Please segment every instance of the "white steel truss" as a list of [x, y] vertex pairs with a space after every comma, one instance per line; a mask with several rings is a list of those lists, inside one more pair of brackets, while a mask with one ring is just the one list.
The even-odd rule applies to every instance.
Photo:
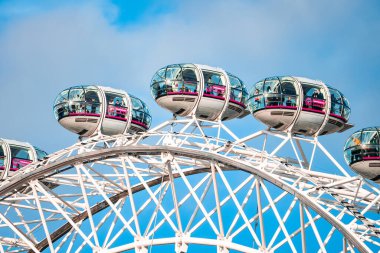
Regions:
[[[306, 138], [285, 133], [263, 130], [240, 139], [222, 122], [210, 122], [193, 118], [169, 120], [144, 134], [111, 136], [99, 136], [79, 142], [70, 147], [52, 154], [42, 162], [31, 164], [0, 184], [0, 252], [40, 252], [46, 250], [53, 252], [79, 252], [89, 250], [96, 252], [120, 252], [129, 250], [139, 252], [197, 252], [207, 247], [214, 247], [219, 252], [273, 252], [277, 250], [296, 252], [311, 252], [347, 251], [373, 252], [380, 248], [379, 227], [380, 190], [377, 185], [358, 176], [353, 176], [335, 160], [317, 138]], [[318, 152], [331, 162], [329, 166], [319, 168]], [[280, 154], [284, 150], [295, 155], [286, 158]], [[280, 140], [277, 144], [270, 145], [272, 139]]]

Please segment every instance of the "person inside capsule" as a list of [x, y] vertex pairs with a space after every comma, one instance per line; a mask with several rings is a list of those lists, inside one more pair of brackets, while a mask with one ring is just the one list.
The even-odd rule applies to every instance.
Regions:
[[206, 83], [204, 92], [206, 95], [204, 96], [215, 97], [223, 97], [225, 92], [225, 87], [222, 83], [222, 80], [220, 74], [216, 73], [209, 72], [203, 71], [204, 78], [208, 80]]
[[314, 109], [312, 110], [324, 111], [325, 105], [326, 103], [323, 95], [319, 88], [313, 86], [308, 84], [302, 83], [302, 87], [304, 92], [304, 107], [307, 108]]

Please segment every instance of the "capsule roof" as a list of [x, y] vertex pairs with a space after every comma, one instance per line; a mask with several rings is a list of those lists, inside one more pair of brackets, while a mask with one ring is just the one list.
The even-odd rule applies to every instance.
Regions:
[[89, 86], [74, 86], [64, 90], [56, 98], [54, 106], [54, 111], [56, 118], [62, 126], [69, 130], [82, 136], [90, 136], [98, 134], [110, 135], [140, 132], [149, 129], [151, 122], [151, 116], [145, 103], [137, 97], [130, 95], [123, 90], [102, 86], [91, 85]]
[[159, 69], [154, 75], [151, 82], [151, 87], [152, 95], [158, 104], [175, 114], [181, 116], [194, 116], [208, 120], [226, 120], [238, 117], [242, 117], [246, 115], [246, 108], [245, 104], [248, 93], [242, 80], [220, 68], [197, 64], [172, 64]]
[[350, 113], [350, 109], [348, 101], [341, 92], [327, 85], [321, 81], [303, 77], [285, 76], [275, 76], [266, 78], [256, 83], [252, 88], [247, 105], [254, 117], [271, 127], [281, 131], [289, 131], [293, 133], [305, 135], [309, 136], [314, 135], [322, 135], [337, 132], [342, 132], [353, 126], [348, 123]]

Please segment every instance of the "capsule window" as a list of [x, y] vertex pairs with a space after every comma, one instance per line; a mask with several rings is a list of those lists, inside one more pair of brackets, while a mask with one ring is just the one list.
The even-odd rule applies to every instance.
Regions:
[[281, 93], [281, 84], [278, 78], [276, 77], [272, 78], [268, 78], [265, 80], [264, 87], [265, 98], [264, 103], [265, 101], [265, 106], [278, 106], [282, 105], [282, 101], [283, 101]]
[[198, 87], [199, 83], [194, 67], [188, 64], [183, 65], [171, 65], [166, 68], [163, 68], [156, 72], [152, 80], [151, 85], [151, 90], [154, 97], [158, 98], [162, 96], [175, 94], [179, 93], [184, 94], [189, 92], [194, 93], [198, 91]]
[[353, 134], [347, 142], [345, 147], [346, 149], [352, 147], [360, 145], [362, 143], [361, 138], [361, 132], [357, 132]]
[[306, 83], [301, 83], [303, 91], [304, 97], [304, 105], [303, 103], [304, 108], [308, 108], [316, 110], [323, 111], [326, 105], [326, 103], [323, 91], [323, 87], [317, 85]]
[[271, 79], [266, 79], [265, 82], [264, 89], [264, 93], [281, 93], [280, 85], [280, 81], [276, 78], [269, 78]]
[[169, 92], [176, 92], [181, 91], [184, 89], [182, 79], [181, 68], [179, 67], [168, 67], [166, 71], [165, 82], [161, 88], [166, 95]]
[[130, 96], [132, 104], [132, 109], [133, 107], [132, 114], [132, 120], [135, 121], [142, 123], [146, 126], [148, 129], [151, 123], [151, 117], [148, 110], [146, 105], [139, 99], [133, 96]]
[[341, 94], [337, 90], [333, 89], [329, 89], [331, 98], [331, 113], [336, 115], [343, 116], [343, 102]]
[[164, 89], [163, 91], [163, 86], [165, 82], [165, 78], [166, 68], [161, 68], [163, 69], [158, 70], [153, 77], [151, 84], [151, 90], [154, 97], [155, 98], [157, 98], [165, 94]]
[[344, 103], [343, 117], [347, 120], [349, 119], [351, 111], [350, 109], [348, 100], [343, 96], [343, 105]]
[[184, 84], [184, 91], [189, 92], [197, 92], [198, 86], [198, 82], [196, 74], [194, 69], [186, 68], [184, 68], [182, 73]]
[[96, 114], [100, 114], [101, 111], [100, 106], [101, 105], [100, 100], [98, 95], [97, 90], [90, 90], [86, 89], [85, 94], [85, 103], [86, 113]]
[[68, 96], [69, 90], [65, 90], [61, 92], [57, 97], [55, 101], [55, 105], [61, 104], [62, 103], [66, 103], [68, 100]]
[[260, 81], [255, 84], [254, 90], [251, 91], [250, 102], [248, 103], [248, 107], [249, 105], [251, 111], [255, 111], [261, 109], [265, 107], [263, 95], [264, 91], [264, 81]]
[[167, 69], [163, 68], [159, 70], [155, 73], [155, 74], [152, 80], [152, 83], [155, 83], [160, 82], [165, 80], [165, 74], [166, 70]]
[[11, 151], [11, 170], [17, 170], [27, 165], [32, 162], [31, 159], [30, 155], [27, 148], [12, 146], [10, 147]]
[[240, 79], [230, 74], [228, 74], [229, 79], [231, 88], [230, 95], [230, 99], [233, 100], [243, 103], [245, 103], [245, 102], [247, 95], [244, 84], [243, 83]]
[[209, 95], [220, 97], [224, 97], [226, 90], [226, 88], [223, 82], [222, 75], [222, 74], [214, 72], [203, 71], [203, 72], [205, 83], [204, 94]]
[[123, 97], [125, 97], [121, 94], [113, 93], [108, 93], [107, 91], [106, 96], [106, 101], [107, 105], [106, 116], [108, 118], [123, 120], [127, 119], [126, 118], [127, 112], [126, 101], [124, 101]]
[[30, 156], [28, 150], [29, 149], [18, 147], [13, 147], [9, 148], [11, 149], [11, 157], [13, 158], [17, 158], [30, 160]]
[[84, 97], [85, 92], [83, 88], [71, 88], [69, 94], [69, 102], [70, 100], [69, 111], [71, 113], [85, 113], [86, 108], [85, 107], [85, 95]]
[[362, 143], [366, 145], [378, 145], [379, 143], [379, 138], [378, 134], [376, 130], [370, 130], [372, 131], [367, 130], [362, 132]]
[[65, 90], [61, 92], [57, 97], [54, 104], [54, 113], [57, 120], [59, 120], [69, 114], [69, 110], [68, 99], [69, 90]]
[[283, 104], [281, 105], [293, 107], [298, 105], [298, 93], [295, 86], [295, 82], [289, 78], [281, 78], [281, 89], [282, 95], [281, 100]]
[[43, 160], [48, 154], [44, 151], [36, 147], [34, 147], [35, 150], [37, 155], [37, 159], [39, 160]]
[[4, 169], [4, 165], [5, 167], [4, 162], [5, 156], [4, 151], [1, 145], [0, 147], [0, 169]]

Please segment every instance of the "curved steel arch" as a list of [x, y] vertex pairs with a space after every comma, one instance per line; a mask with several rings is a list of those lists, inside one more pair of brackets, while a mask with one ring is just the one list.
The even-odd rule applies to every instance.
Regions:
[[[42, 165], [37, 169], [25, 175], [19, 175], [0, 187], [0, 196], [9, 196], [16, 189], [20, 189], [26, 184], [34, 180], [46, 178], [50, 174], [56, 173], [69, 167], [79, 163], [88, 163], [125, 155], [139, 156], [140, 155], [158, 155], [164, 153], [168, 153], [174, 156], [181, 156], [199, 160], [204, 160], [213, 161], [222, 164], [228, 168], [234, 170], [241, 170], [257, 176], [267, 181], [294, 196], [298, 198], [300, 202], [309, 207], [330, 223], [334, 227], [339, 230], [350, 243], [362, 252], [370, 252], [370, 250], [348, 227], [322, 207], [306, 194], [295, 187], [290, 185], [281, 179], [266, 171], [250, 164], [248, 162], [242, 161], [214, 153], [190, 149], [166, 146], [156, 146], [135, 145], [128, 146], [109, 148], [76, 155], [51, 164]], [[119, 198], [127, 196], [120, 195]]]

